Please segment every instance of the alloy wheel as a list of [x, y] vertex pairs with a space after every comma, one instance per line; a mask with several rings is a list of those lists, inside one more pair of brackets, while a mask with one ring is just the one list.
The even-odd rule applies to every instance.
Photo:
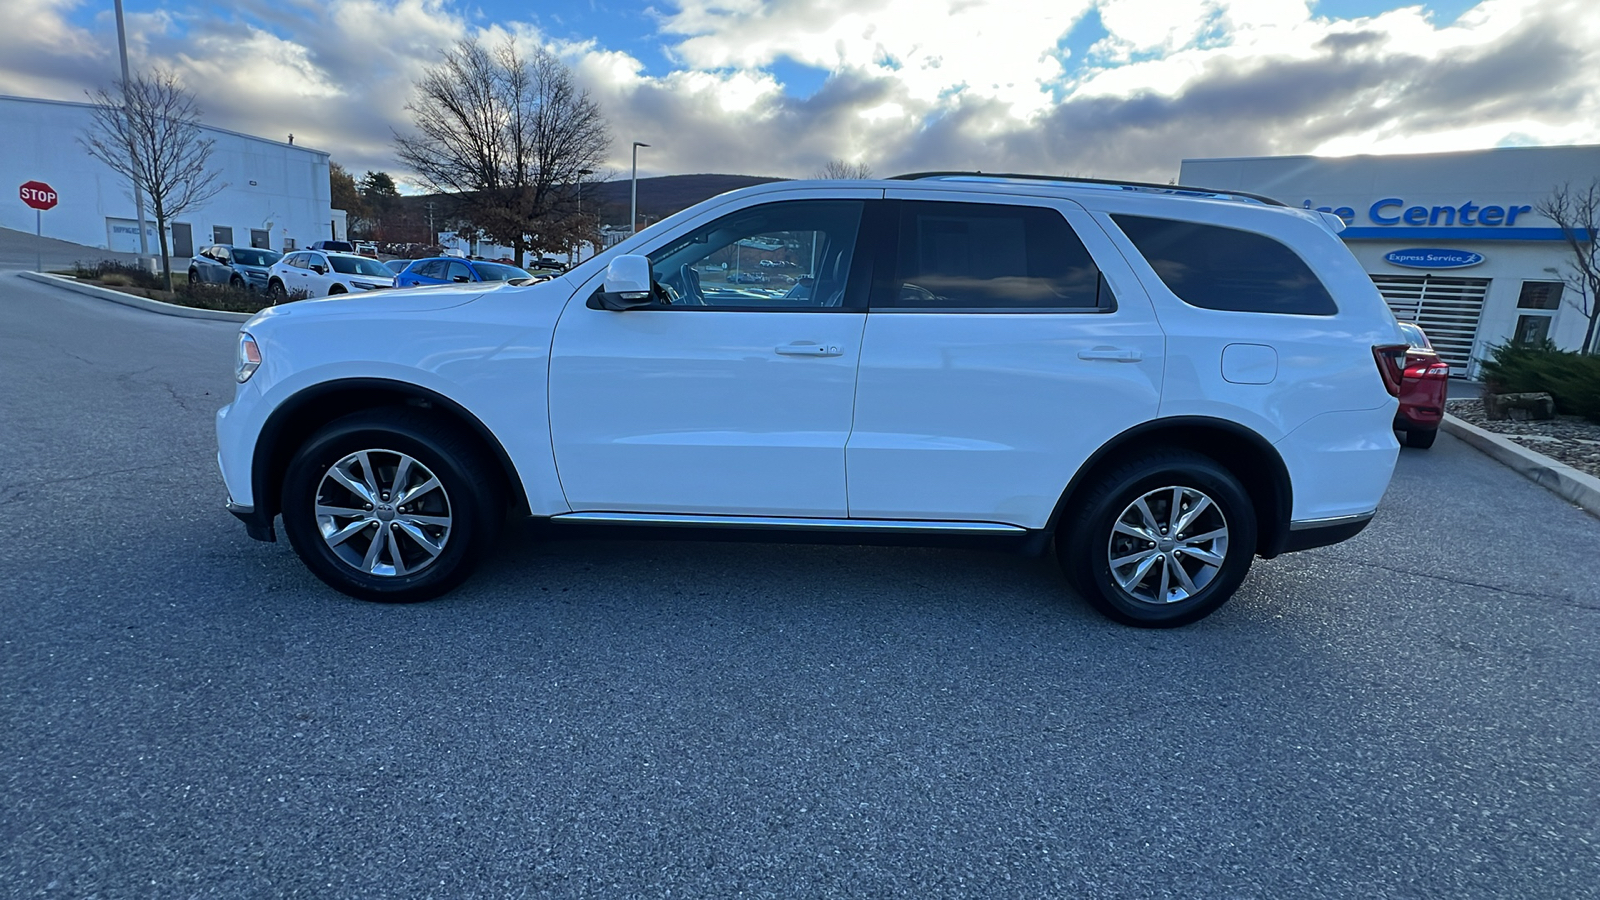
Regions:
[[345, 564], [368, 575], [391, 577], [413, 575], [433, 565], [449, 540], [453, 522], [449, 496], [440, 481], [426, 466], [405, 453], [369, 448], [346, 455], [327, 470], [317, 488], [314, 512], [319, 532], [333, 554]]
[[1219, 506], [1205, 493], [1192, 487], [1168, 486], [1147, 492], [1130, 503], [1115, 520], [1107, 549], [1112, 579], [1130, 597], [1143, 603], [1166, 605], [1194, 597], [1216, 578], [1227, 557], [1229, 537], [1228, 524]]

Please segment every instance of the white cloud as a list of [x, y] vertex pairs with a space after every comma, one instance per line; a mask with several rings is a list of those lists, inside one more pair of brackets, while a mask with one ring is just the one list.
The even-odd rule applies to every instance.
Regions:
[[[615, 134], [612, 166], [625, 171], [631, 140], [653, 144], [640, 158], [643, 171], [807, 175], [831, 157], [865, 161], [881, 173], [917, 168], [1012, 169], [1165, 179], [1183, 156], [1310, 152], [1391, 152], [1528, 142], [1600, 142], [1600, 5], [1590, 0], [1486, 0], [1446, 27], [1417, 5], [1353, 21], [1313, 14], [1304, 0], [1069, 0], [1029, 3], [994, 0], [679, 0], [656, 19], [674, 69], [652, 74], [637, 57], [593, 40], [548, 41], [600, 104]], [[531, 22], [490, 22], [453, 0], [244, 0], [233, 8], [176, 6], [130, 20], [133, 57], [174, 67], [197, 92], [212, 124], [277, 137], [291, 132], [354, 169], [395, 168], [391, 135], [407, 126], [410, 86], [441, 49], [463, 35], [548, 40]], [[117, 76], [109, 13], [84, 30], [69, 22], [79, 0], [0, 0], [0, 28], [36, 36], [0, 57], [0, 92], [73, 99]], [[829, 73], [822, 87], [803, 99], [789, 96], [772, 72], [786, 58]], [[1093, 9], [1109, 35], [1083, 58], [1067, 58], [1062, 43]]]

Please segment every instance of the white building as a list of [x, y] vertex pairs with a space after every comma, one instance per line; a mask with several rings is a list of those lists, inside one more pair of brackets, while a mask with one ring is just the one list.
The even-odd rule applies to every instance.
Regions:
[[[321, 239], [343, 236], [343, 213], [330, 209], [329, 155], [323, 151], [205, 126], [204, 136], [215, 141], [210, 163], [226, 187], [203, 205], [179, 215], [168, 227], [172, 255], [182, 260], [197, 249], [217, 242], [285, 250]], [[0, 118], [7, 132], [0, 144], [0, 178], [7, 182], [11, 200], [0, 201], [0, 226], [29, 233], [35, 229], [35, 212], [19, 200], [16, 188], [26, 181], [45, 181], [59, 194], [59, 205], [41, 215], [43, 235], [112, 251], [139, 252], [139, 239], [135, 205], [124, 178], [90, 156], [77, 139], [92, 127], [91, 105], [0, 95]], [[147, 197], [146, 218], [150, 254], [160, 254], [153, 214]]]
[[1263, 194], [1289, 204], [1333, 212], [1347, 223], [1342, 236], [1401, 320], [1420, 323], [1457, 374], [1473, 374], [1490, 346], [1510, 340], [1549, 338], [1565, 349], [1579, 349], [1587, 323], [1578, 306], [1584, 298], [1577, 287], [1566, 282], [1572, 255], [1558, 227], [1535, 212], [1537, 204], [1559, 183], [1583, 188], [1600, 175], [1600, 145], [1539, 148], [1511, 148], [1440, 154], [1323, 158], [1306, 156], [1183, 160], [1179, 182], [1186, 185]]

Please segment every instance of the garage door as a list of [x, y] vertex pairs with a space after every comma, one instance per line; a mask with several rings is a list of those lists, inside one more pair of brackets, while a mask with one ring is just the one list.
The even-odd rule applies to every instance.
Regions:
[[1453, 374], [1463, 375], [1467, 372], [1490, 280], [1434, 276], [1373, 275], [1372, 279], [1399, 320], [1418, 324], [1428, 335], [1435, 349], [1452, 367]]

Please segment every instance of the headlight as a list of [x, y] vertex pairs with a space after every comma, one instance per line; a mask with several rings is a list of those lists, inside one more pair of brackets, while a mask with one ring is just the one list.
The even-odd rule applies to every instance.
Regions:
[[248, 380], [260, 366], [262, 359], [261, 353], [256, 341], [249, 333], [241, 332], [238, 339], [236, 365], [236, 381], [242, 384]]

